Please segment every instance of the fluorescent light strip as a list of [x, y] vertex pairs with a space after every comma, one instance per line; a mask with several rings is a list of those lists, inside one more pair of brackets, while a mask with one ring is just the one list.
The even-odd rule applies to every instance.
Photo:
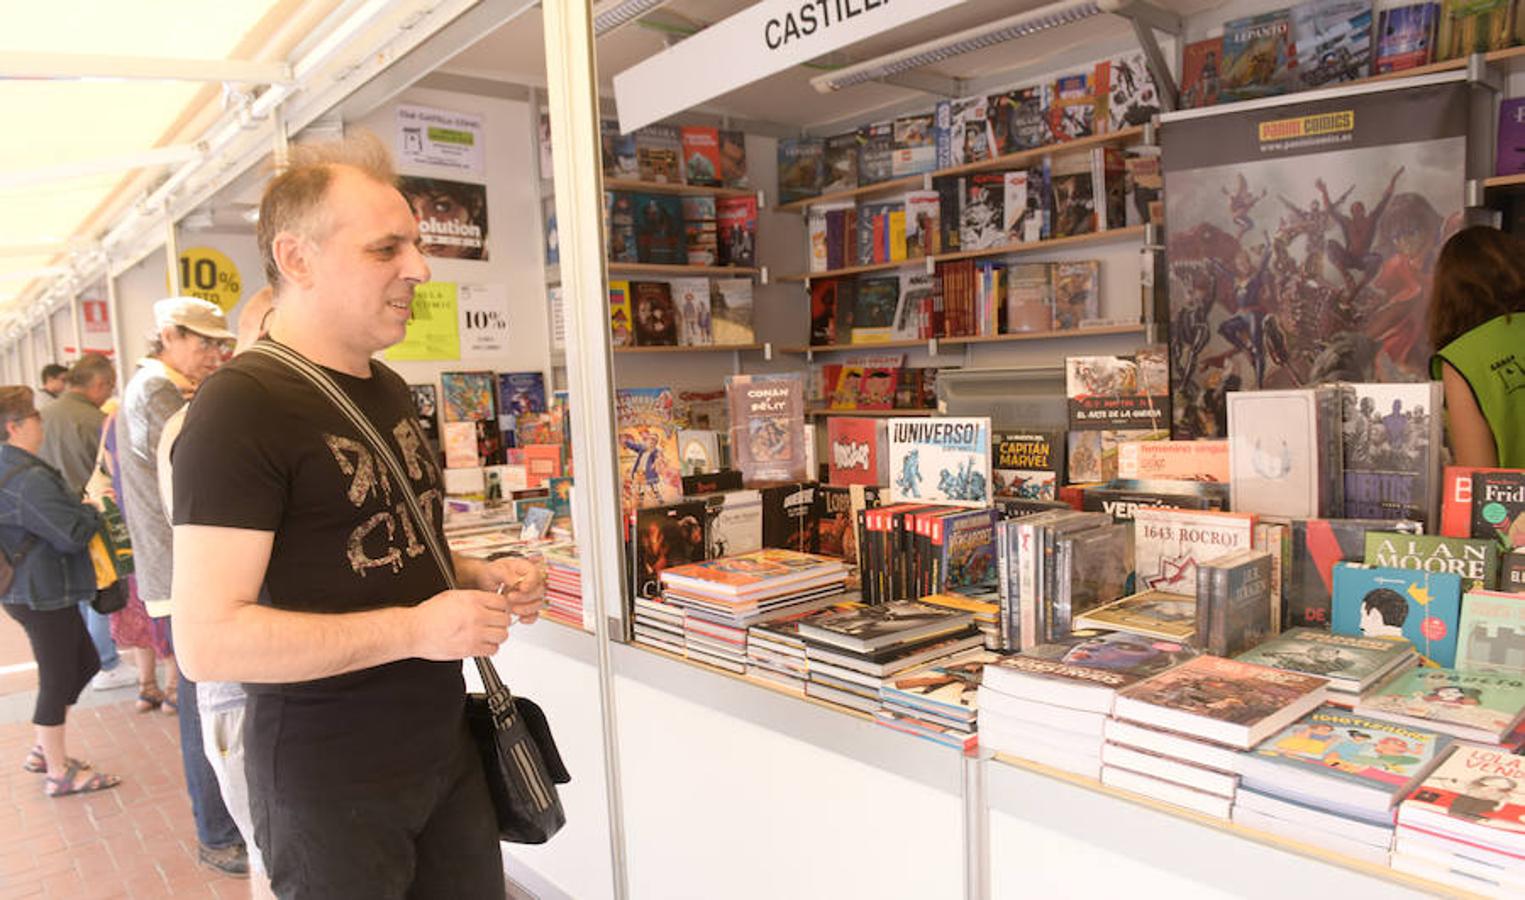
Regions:
[[596, 15], [594, 22], [595, 35], [601, 37], [637, 17], [665, 4], [669, 0], [624, 0], [626, 1], [613, 8]]
[[941, 62], [950, 58], [1083, 20], [1101, 14], [1104, 10], [1097, 0], [1071, 0], [1063, 3], [1052, 4], [995, 22], [815, 77], [810, 82], [818, 92], [828, 93], [868, 82], [880, 80]]

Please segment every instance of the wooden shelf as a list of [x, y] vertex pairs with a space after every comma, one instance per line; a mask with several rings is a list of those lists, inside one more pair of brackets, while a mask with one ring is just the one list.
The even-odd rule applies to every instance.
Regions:
[[711, 276], [728, 277], [755, 276], [760, 274], [761, 268], [709, 266], [674, 265], [645, 263], [610, 262], [606, 265], [609, 272], [626, 272], [634, 274]]
[[[1354, 85], [1427, 75], [1466, 69], [1468, 57], [1460, 57], [1405, 70], [1374, 75], [1340, 85], [1330, 85], [1330, 87], [1339, 87], [1347, 85]], [[1525, 45], [1487, 52], [1483, 56], [1486, 63], [1508, 63], [1525, 55]]]
[[657, 353], [662, 354], [689, 353], [732, 352], [763, 350], [766, 345], [762, 343], [750, 343], [752, 344], [726, 345], [648, 346], [628, 346], [612, 347], [613, 352], [617, 354], [644, 354]]
[[874, 722], [876, 718], [871, 714], [807, 695], [770, 680], [748, 676], [665, 650], [633, 639], [625, 646], [723, 676], [723, 677], [804, 701], [809, 704], [865, 721]]
[[759, 192], [755, 189], [715, 187], [695, 185], [660, 183], [628, 179], [606, 179], [604, 181], [604, 190], [638, 192], [685, 196], [744, 197], [756, 196]]
[[924, 348], [933, 340], [942, 343], [943, 339], [903, 339], [877, 342], [819, 345], [808, 345], [790, 346], [778, 348], [780, 352], [795, 353], [849, 351], [872, 354], [879, 350], [895, 349]]
[[1490, 190], [1525, 186], [1525, 173], [1510, 175], [1490, 177], [1484, 180], [1484, 188]]
[[886, 271], [925, 266], [926, 257], [916, 257], [911, 259], [843, 268], [818, 272], [789, 274], [775, 277], [779, 282], [803, 282]]
[[1084, 328], [974, 336], [946, 337], [932, 339], [902, 340], [874, 343], [844, 344], [776, 347], [782, 353], [847, 352], [873, 353], [877, 349], [924, 348], [935, 340], [940, 347], [993, 344], [1028, 341], [1060, 340], [1130, 334], [1142, 334], [1146, 328], [1143, 324], [1128, 323]]
[[1069, 154], [1088, 151], [1094, 147], [1131, 143], [1142, 138], [1144, 128], [1136, 126], [1089, 137], [1023, 150], [986, 160], [858, 187], [853, 189], [832, 192], [779, 205], [779, 211], [803, 212], [814, 206], [850, 201], [902, 191], [921, 189], [930, 178], [938, 178], [1024, 165], [1045, 156]]
[[873, 410], [837, 410], [821, 407], [807, 409], [807, 416], [814, 418], [831, 417], [870, 417], [877, 418], [922, 417], [933, 416], [937, 414], [937, 410], [924, 408], [908, 409]]
[[1018, 242], [985, 249], [938, 254], [933, 257], [934, 262], [947, 262], [1013, 255], [1023, 255], [1047, 252], [1076, 246], [1139, 239], [1145, 235], [1147, 226], [1133, 226], [1032, 242]]

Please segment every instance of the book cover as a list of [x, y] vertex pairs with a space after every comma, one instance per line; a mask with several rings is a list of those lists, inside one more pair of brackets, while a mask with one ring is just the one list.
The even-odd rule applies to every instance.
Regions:
[[683, 265], [687, 259], [684, 230], [683, 204], [680, 197], [661, 194], [633, 194], [635, 236], [638, 261], [642, 263], [669, 265]]
[[1458, 670], [1525, 676], [1525, 595], [1484, 590], [1473, 590], [1464, 595], [1460, 620], [1456, 666]]
[[1447, 466], [1441, 472], [1442, 495], [1439, 534], [1449, 537], [1471, 537], [1472, 499], [1472, 476], [1479, 472], [1495, 472], [1508, 470], [1495, 468]]
[[901, 503], [911, 501], [986, 508], [991, 502], [990, 486], [991, 454], [989, 418], [940, 418], [894, 418], [889, 420], [890, 503]]
[[1377, 31], [1374, 68], [1377, 75], [1410, 69], [1429, 64], [1433, 60], [1435, 35], [1440, 5], [1434, 2], [1420, 2], [1386, 9], [1381, 12]]
[[1277, 786], [1273, 779], [1279, 769], [1316, 772], [1333, 782], [1370, 788], [1390, 796], [1389, 806], [1441, 761], [1452, 744], [1452, 737], [1351, 712], [1336, 707], [1323, 706], [1266, 739], [1249, 752], [1251, 763], [1270, 762], [1272, 767], [1253, 766], [1243, 773], [1254, 782], [1264, 782], [1269, 790]]
[[869, 185], [889, 180], [893, 177], [894, 157], [894, 122], [882, 122], [865, 126], [859, 129], [859, 185]]
[[1338, 686], [1358, 692], [1413, 653], [1410, 643], [1383, 638], [1332, 634], [1324, 630], [1299, 626], [1284, 632], [1236, 656], [1241, 661], [1328, 678]]
[[1373, 531], [1419, 534], [1419, 524], [1387, 520], [1298, 519], [1292, 521], [1283, 558], [1284, 629], [1302, 625], [1327, 629], [1330, 625], [1330, 604], [1333, 588], [1333, 567], [1339, 561], [1359, 561], [1364, 558], [1366, 535]]
[[1199, 108], [1215, 105], [1219, 102], [1220, 78], [1224, 56], [1224, 38], [1219, 36], [1186, 44], [1183, 51], [1182, 74], [1180, 88], [1181, 108]]
[[718, 187], [722, 185], [721, 171], [720, 138], [718, 129], [694, 126], [682, 126], [681, 131], [681, 146], [683, 154], [685, 180], [687, 184]]
[[720, 457], [720, 434], [712, 430], [701, 430], [679, 429], [678, 434], [679, 457], [685, 482], [685, 495], [693, 493], [687, 489], [687, 476], [713, 474], [721, 468]]
[[475, 422], [444, 422], [443, 429], [445, 466], [450, 469], [473, 469], [482, 464], [478, 453]]
[[681, 466], [677, 443], [677, 430], [673, 413], [673, 392], [665, 388], [629, 388], [616, 390], [616, 420], [623, 509], [627, 511], [674, 502], [682, 497]]
[[751, 268], [757, 265], [756, 244], [758, 213], [757, 198], [750, 195], [743, 197], [723, 197], [716, 201], [718, 225], [718, 258], [720, 266]]
[[935, 338], [935, 311], [937, 287], [937, 278], [923, 270], [901, 271], [899, 278], [899, 293], [892, 331], [895, 340]]
[[935, 118], [933, 113], [899, 116], [893, 123], [893, 153], [891, 165], [892, 177], [897, 178], [933, 171], [937, 165]]
[[1295, 56], [1293, 64], [1300, 90], [1334, 83], [1353, 81], [1371, 75], [1373, 48], [1372, 31], [1373, 17], [1371, 0], [1309, 0], [1291, 8], [1291, 37]]
[[996, 577], [994, 532], [998, 514], [992, 509], [984, 509], [950, 515], [933, 524], [942, 530], [942, 546], [940, 561], [941, 584], [933, 584], [936, 593], [949, 592], [972, 593], [996, 587]]
[[829, 484], [838, 486], [857, 485], [881, 485], [887, 483], [888, 457], [886, 445], [887, 425], [883, 420], [859, 417], [834, 417], [827, 418], [827, 453]]
[[1162, 508], [1139, 508], [1134, 511], [1135, 543], [1135, 569], [1140, 590], [1149, 589], [1190, 596], [1194, 595], [1198, 564], [1233, 551], [1251, 549], [1255, 519], [1253, 515], [1235, 512], [1191, 511]]
[[938, 191], [914, 191], [906, 193], [906, 259], [929, 256], [942, 252], [941, 243], [941, 200]]
[[[1262, 551], [1249, 550], [1205, 563], [1203, 568], [1215, 580], [1210, 602], [1205, 605], [1198, 590], [1199, 640], [1206, 651], [1222, 656], [1234, 656], [1261, 643], [1272, 631], [1271, 573], [1272, 561], [1270, 554]], [[1207, 628], [1201, 627], [1205, 617]]]
[[1045, 159], [1051, 212], [1050, 236], [1056, 238], [1077, 236], [1097, 231], [1097, 200], [1090, 153], [1070, 153]]
[[1054, 328], [1060, 330], [1080, 328], [1082, 322], [1100, 317], [1100, 266], [1099, 261], [1055, 262], [1052, 267], [1054, 314]]
[[436, 455], [439, 453], [441, 445], [440, 422], [436, 387], [432, 384], [422, 385], [410, 384], [409, 389], [422, 432]]
[[677, 346], [679, 322], [669, 283], [664, 281], [630, 281], [635, 342], [636, 346]]
[[974, 718], [977, 692], [985, 666], [1000, 658], [996, 653], [980, 648], [949, 655], [942, 659], [912, 667], [888, 679], [882, 687], [882, 696], [887, 700], [919, 710], [930, 710], [939, 715]]
[[1437, 60], [1453, 59], [1475, 53], [1484, 53], [1507, 48], [1518, 40], [1517, 25], [1518, 8], [1512, 0], [1442, 0], [1435, 56]]
[[1146, 346], [1132, 356], [1067, 357], [1065, 365], [1068, 415], [1068, 480], [1074, 484], [1104, 481], [1117, 477], [1117, 446], [1122, 441], [1163, 439], [1168, 436], [1169, 408], [1168, 369], [1162, 349]]
[[1054, 639], [1069, 634], [1075, 618], [1111, 603], [1124, 596], [1133, 570], [1133, 542], [1129, 527], [1121, 522], [1060, 536], [1055, 539], [1056, 597], [1051, 598], [1053, 609], [1047, 620], [1046, 638]]
[[1030, 172], [1026, 171], [1003, 172], [1002, 227], [1002, 243], [1036, 242], [1042, 239], [1044, 219], [1041, 193], [1034, 189]]
[[969, 176], [964, 181], [966, 187], [960, 218], [959, 248], [963, 251], [980, 250], [1001, 246], [1006, 243], [1004, 203], [1006, 190], [1005, 176], [998, 172], [979, 172]]
[[1156, 86], [1142, 50], [1114, 57], [1097, 67], [1098, 93], [1103, 98], [1106, 108], [1107, 130], [1114, 131], [1129, 127], [1144, 125], [1160, 112], [1160, 102]]
[[1059, 77], [1054, 83], [1052, 99], [1048, 108], [1050, 143], [1059, 143], [1093, 135], [1096, 131], [1098, 99], [1096, 72], [1077, 73]]
[[640, 510], [635, 515], [635, 597], [651, 598], [661, 593], [660, 574], [670, 568], [706, 559], [705, 526], [705, 504], [698, 500], [689, 500]]
[[1041, 84], [1021, 88], [989, 97], [987, 107], [992, 127], [992, 156], [1000, 156], [1043, 146], [1052, 142], [1050, 116], [1050, 108], [1053, 101], [1054, 88], [1053, 84]]
[[879, 488], [875, 486], [821, 485], [816, 490], [817, 552], [824, 555], [856, 563], [858, 550], [857, 536], [853, 512], [855, 491], [860, 508], [870, 508], [878, 505]]
[[706, 277], [694, 278], [675, 278], [670, 280], [670, 291], [679, 320], [679, 344], [683, 346], [704, 346], [713, 344], [711, 283]]
[[761, 494], [755, 490], [741, 490], [714, 494], [705, 498], [705, 534], [707, 558], [714, 559], [755, 551], [762, 548], [763, 514]]
[[1453, 728], [1476, 732], [1477, 737], [1495, 742], [1502, 739], [1514, 726], [1525, 706], [1525, 682], [1515, 675], [1457, 671], [1453, 669], [1420, 667], [1409, 671], [1361, 699], [1356, 708], [1357, 712], [1380, 716], [1396, 716], [1433, 723], [1437, 729], [1454, 733]]
[[1525, 501], [1525, 471], [1475, 472], [1472, 478], [1471, 537], [1496, 540], [1503, 551], [1507, 551], [1525, 544]]
[[1007, 300], [1007, 315], [1004, 331], [1012, 333], [1049, 331], [1054, 328], [1054, 301], [1052, 263], [1016, 263], [1008, 269], [1009, 278]]
[[1047, 430], [999, 431], [993, 435], [992, 475], [994, 496], [1044, 500], [1057, 500], [1057, 489], [1064, 472], [1065, 433], [1061, 431]]
[[1410, 641], [1429, 664], [1450, 668], [1455, 662], [1461, 602], [1461, 578], [1449, 572], [1422, 572], [1404, 569], [1375, 568], [1349, 563], [1337, 563], [1334, 567], [1331, 630], [1338, 634], [1404, 638]]
[[1073, 627], [1123, 631], [1170, 641], [1193, 643], [1196, 639], [1196, 601], [1193, 595], [1146, 590], [1073, 617]]
[[721, 176], [722, 186], [729, 188], [747, 188], [751, 187], [745, 141], [744, 131], [720, 129], [718, 133]]
[[630, 346], [634, 344], [633, 317], [631, 301], [630, 282], [623, 280], [610, 280], [608, 290], [609, 312], [612, 346]]
[[636, 225], [635, 195], [627, 192], [606, 192], [606, 228], [608, 244], [608, 255], [611, 262], [640, 262]]
[[1500, 100], [1500, 107], [1495, 164], [1495, 174], [1500, 176], [1517, 174], [1525, 172], [1525, 98], [1510, 98]]
[[992, 157], [994, 144], [991, 121], [987, 109], [987, 96], [981, 95], [939, 102], [937, 109], [937, 168], [944, 169], [986, 160]]
[[747, 278], [736, 279], [717, 279], [711, 298], [711, 330], [714, 343], [725, 346], [734, 346], [750, 344], [756, 342], [753, 321], [753, 282]]
[[1184, 713], [1192, 717], [1251, 728], [1323, 694], [1326, 683], [1324, 679], [1204, 654], [1120, 691], [1117, 717], [1147, 722], [1151, 720], [1139, 714], [1141, 705]]
[[771, 375], [739, 375], [726, 377], [726, 391], [730, 414], [730, 432], [733, 461], [747, 483], [774, 481], [800, 481], [808, 477], [804, 431], [805, 398], [803, 377], [797, 373]]
[[[1209, 482], [1189, 482], [1133, 480], [1120, 478], [1100, 485], [1085, 486], [1082, 490], [1082, 510], [1105, 512], [1117, 522], [1133, 521], [1135, 510], [1142, 507], [1166, 507], [1191, 510], [1224, 510], [1228, 505], [1227, 486]], [[1126, 448], [1130, 444], [1122, 443], [1118, 449]]]
[[816, 546], [816, 482], [770, 484], [760, 489], [763, 503], [763, 541], [766, 548], [783, 548], [808, 553]]
[[1255, 99], [1283, 93], [1291, 89], [1296, 62], [1295, 51], [1291, 42], [1291, 16], [1289, 8], [1228, 21], [1224, 24], [1223, 45], [1223, 66], [1219, 91], [1221, 101], [1233, 101]]
[[546, 393], [543, 373], [539, 372], [511, 372], [499, 374], [499, 410], [501, 414], [517, 416], [528, 413], [546, 413]]
[[1289, 518], [1335, 515], [1342, 510], [1343, 486], [1340, 480], [1340, 398], [1334, 387], [1303, 389], [1238, 391], [1227, 394], [1232, 507], [1236, 510]]
[[1443, 442], [1441, 410], [1444, 396], [1439, 381], [1404, 384], [1342, 384], [1342, 434], [1344, 477], [1344, 516], [1351, 518], [1384, 518], [1416, 520], [1434, 528], [1438, 521], [1440, 456]]
[[838, 334], [838, 306], [844, 299], [843, 280], [835, 278], [812, 279], [809, 286], [811, 302], [810, 337], [809, 341], [812, 346], [823, 346], [849, 342], [851, 336]]
[[[639, 168], [635, 136], [621, 134], [616, 120], [604, 119], [600, 121], [602, 167], [606, 178], [635, 179], [639, 177]], [[549, 178], [550, 172], [542, 172], [542, 177]]]
[[863, 651], [904, 644], [933, 635], [949, 633], [965, 628], [972, 622], [972, 614], [914, 601], [894, 600], [882, 604], [843, 611], [836, 611], [800, 621], [798, 634], [805, 639]]
[[893, 339], [895, 313], [898, 307], [900, 283], [898, 278], [864, 278], [857, 281], [851, 320], [851, 343], [877, 343]]
[[844, 134], [831, 136], [825, 139], [823, 152], [825, 177], [821, 193], [830, 193], [853, 190], [858, 186], [859, 180], [858, 168], [860, 142], [858, 132], [854, 131]]
[[1373, 532], [1366, 535], [1364, 561], [1366, 565], [1434, 572], [1449, 572], [1461, 577], [1464, 590], [1491, 589], [1498, 587], [1499, 555], [1497, 546], [1491, 541], [1476, 539], [1450, 538], [1431, 535], [1412, 535], [1393, 533]]
[[819, 195], [825, 178], [824, 165], [825, 144], [822, 140], [813, 138], [785, 138], [778, 141], [777, 162], [779, 186], [779, 202], [787, 204]]
[[1011, 671], [1087, 681], [1095, 680], [1097, 671], [1111, 674], [1103, 683], [1118, 688], [1137, 682], [1173, 667], [1198, 655], [1198, 651], [1183, 643], [1148, 637], [1124, 631], [1080, 629], [1067, 636], [1034, 646], [1017, 656], [1004, 657], [995, 667]]
[[441, 373], [440, 379], [443, 404], [443, 421], [447, 423], [458, 422], [495, 421], [496, 417], [495, 396], [498, 391], [495, 374], [488, 371]]
[[1501, 561], [1501, 569], [1498, 583], [1501, 590], [1514, 593], [1525, 593], [1525, 551], [1516, 550], [1503, 554]]
[[1459, 745], [1421, 783], [1400, 806], [1398, 824], [1408, 825], [1414, 812], [1430, 813], [1441, 820], [1436, 825], [1442, 829], [1446, 818], [1471, 827], [1482, 839], [1501, 846], [1515, 846], [1525, 835], [1525, 758], [1494, 748]]
[[692, 266], [716, 266], [719, 259], [717, 205], [713, 196], [689, 196], [681, 198], [685, 243], [686, 263]]
[[1224, 440], [1203, 440], [1187, 441], [1162, 440], [1158, 441], [1131, 441], [1118, 446], [1118, 478], [1123, 479], [1183, 481], [1228, 484], [1230, 477], [1228, 442]]
[[638, 173], [641, 181], [671, 184], [683, 184], [681, 133], [677, 127], [662, 125], [652, 125], [637, 130], [635, 137]]

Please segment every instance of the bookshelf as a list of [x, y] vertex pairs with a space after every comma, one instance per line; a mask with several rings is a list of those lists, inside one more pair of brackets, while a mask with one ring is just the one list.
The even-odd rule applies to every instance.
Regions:
[[1525, 173], [1490, 177], [1484, 180], [1484, 187], [1489, 190], [1500, 189], [1505, 189], [1525, 187]]
[[611, 191], [648, 193], [682, 196], [713, 196], [719, 198], [745, 197], [760, 196], [760, 191], [756, 189], [716, 187], [696, 185], [651, 182], [629, 179], [615, 179], [605, 178], [603, 189]]
[[677, 353], [684, 354], [751, 351], [764, 350], [767, 345], [763, 343], [729, 345], [721, 344], [676, 346], [619, 346], [612, 348], [615, 354], [648, 354], [661, 353], [670, 354]]
[[811, 354], [819, 352], [850, 352], [871, 353], [883, 349], [927, 348], [934, 342], [939, 347], [1006, 343], [1011, 342], [1057, 340], [1144, 333], [1145, 325], [1129, 323], [1084, 328], [974, 336], [945, 337], [868, 343], [792, 346], [780, 347], [781, 352]]
[[927, 417], [935, 415], [939, 412], [935, 409], [920, 408], [876, 410], [861, 410], [855, 409], [841, 410], [824, 407], [815, 407], [807, 410], [807, 416], [813, 418], [838, 417], [838, 416], [849, 417], [894, 418], [901, 417]]
[[1094, 232], [1079, 235], [1028, 242], [1018, 242], [985, 249], [944, 253], [892, 262], [807, 273], [795, 273], [776, 277], [780, 281], [808, 283], [815, 280], [924, 266], [929, 263], [950, 262], [971, 259], [1023, 255], [1057, 251], [1082, 246], [1141, 239], [1146, 234], [1147, 226], [1140, 225]]
[[905, 191], [921, 189], [929, 185], [933, 179], [1009, 167], [1020, 167], [1047, 156], [1085, 152], [1096, 147], [1128, 144], [1142, 139], [1145, 130], [1141, 127], [1132, 127], [1066, 142], [1040, 146], [973, 163], [861, 186], [853, 189], [832, 192], [779, 205], [778, 210], [788, 212], [804, 212], [814, 206], [865, 199]]
[[851, 276], [923, 266], [929, 257], [920, 256], [908, 259], [808, 273], [794, 273], [776, 277], [780, 282], [803, 282], [807, 284], [813, 280]]
[[646, 263], [611, 262], [606, 265], [610, 273], [619, 272], [646, 275], [736, 277], [757, 276], [762, 272], [762, 268], [750, 267], [674, 265]]

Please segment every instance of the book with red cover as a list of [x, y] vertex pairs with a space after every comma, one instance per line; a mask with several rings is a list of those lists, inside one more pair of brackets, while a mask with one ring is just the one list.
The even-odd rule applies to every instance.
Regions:
[[533, 489], [543, 486], [547, 480], [562, 476], [562, 447], [558, 444], [532, 444], [521, 448], [528, 474], [528, 486]]
[[883, 420], [861, 417], [832, 417], [827, 420], [828, 472], [828, 483], [832, 485], [884, 485], [887, 477], [886, 424]]
[[1471, 536], [1472, 475], [1481, 472], [1490, 473], [1508, 470], [1499, 468], [1447, 466], [1443, 468], [1442, 485], [1442, 501], [1440, 525], [1440, 535], [1448, 537], [1467, 538]]
[[724, 197], [717, 199], [718, 234], [720, 264], [724, 266], [743, 267], [752, 267], [756, 265], [756, 241], [758, 217], [757, 197], [753, 196], [738, 197]]
[[687, 185], [721, 186], [722, 161], [720, 155], [720, 142], [718, 128], [683, 126], [681, 130], [681, 144], [683, 156], [683, 165]]

